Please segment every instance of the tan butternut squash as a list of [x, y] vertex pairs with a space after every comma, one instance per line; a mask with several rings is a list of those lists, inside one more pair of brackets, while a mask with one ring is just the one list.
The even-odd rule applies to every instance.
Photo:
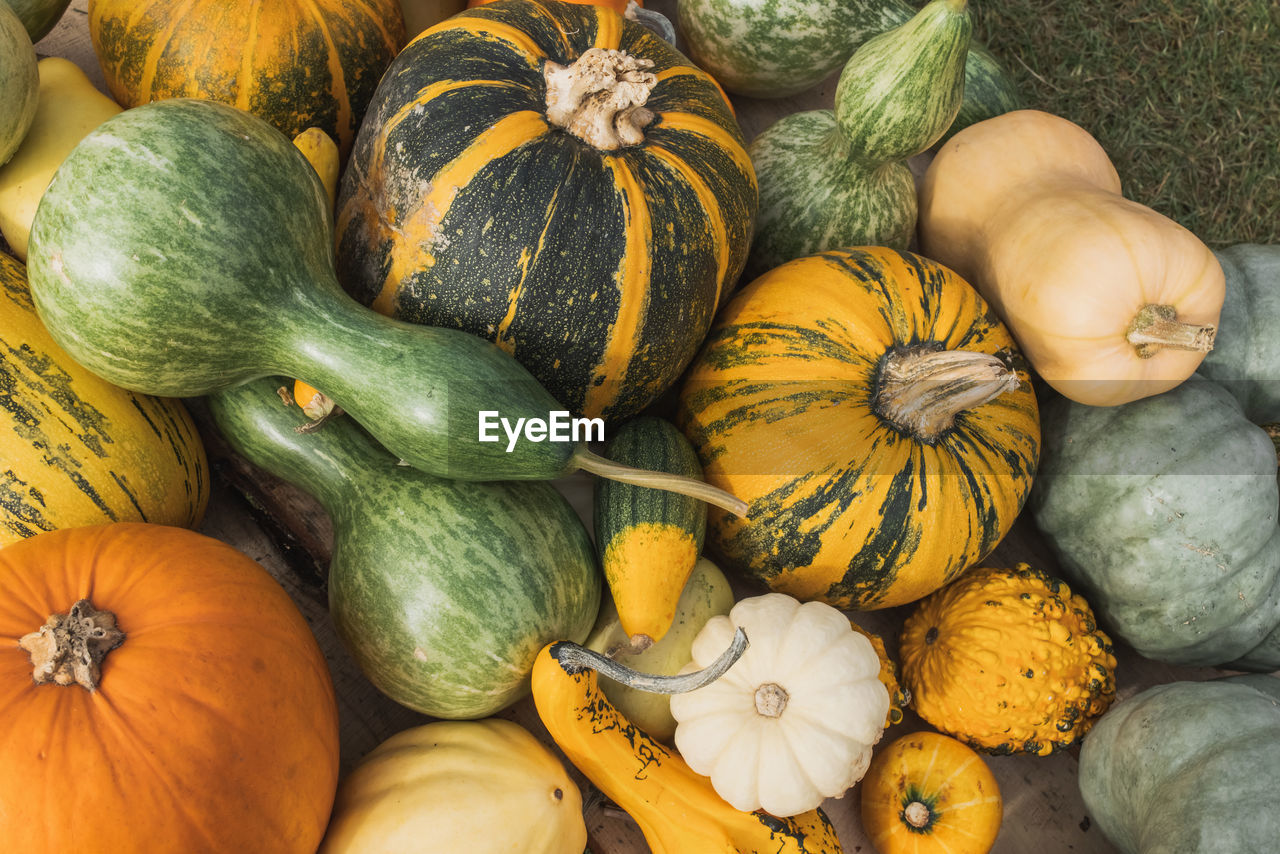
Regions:
[[1211, 347], [1224, 297], [1224, 273], [1211, 251], [1194, 234], [1154, 210], [1125, 198], [1115, 169], [1102, 146], [1084, 129], [1065, 119], [1040, 111], [1021, 109], [970, 126], [943, 145], [925, 173], [920, 196], [919, 235], [922, 254], [954, 269], [993, 305], [1037, 373], [1064, 396], [1089, 405], [1116, 405], [1169, 390], [1192, 374]]

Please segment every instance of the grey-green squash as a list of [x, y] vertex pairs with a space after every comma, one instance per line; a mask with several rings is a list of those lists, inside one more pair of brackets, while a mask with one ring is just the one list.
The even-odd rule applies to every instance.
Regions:
[[966, 0], [934, 0], [907, 22], [869, 40], [855, 51], [840, 74], [833, 109], [796, 112], [770, 125], [751, 142], [749, 150], [758, 181], [760, 208], [745, 275], [749, 280], [787, 261], [829, 249], [873, 245], [906, 250], [915, 230], [917, 210], [915, 180], [905, 160], [928, 149], [947, 129], [959, 110], [964, 83], [964, 67], [972, 27]]
[[1254, 674], [1204, 682], [1181, 681], [1154, 686], [1112, 707], [1086, 736], [1080, 753], [1078, 783], [1089, 817], [1122, 854], [1258, 854], [1275, 851], [1280, 835], [1280, 811], [1277, 807], [1277, 790], [1280, 786], [1280, 680], [1270, 676]]
[[1239, 244], [1215, 251], [1225, 276], [1225, 297], [1214, 346], [1197, 370], [1200, 374], [1224, 387], [1239, 401], [1246, 416], [1257, 424], [1280, 422], [1280, 322], [1280, 245]]
[[12, 8], [0, 0], [0, 165], [7, 163], [21, 144], [34, 119], [38, 100], [38, 83], [37, 58], [33, 43], [22, 22]]
[[315, 496], [333, 520], [334, 542], [328, 577], [329, 608], [340, 638], [362, 671], [383, 693], [407, 707], [442, 719], [480, 718], [497, 712], [527, 695], [533, 660], [545, 644], [562, 639], [582, 641], [591, 629], [599, 609], [602, 585], [588, 533], [567, 500], [549, 483], [500, 482], [476, 484], [437, 478], [402, 465], [346, 416], [331, 417], [318, 430], [297, 431], [311, 422], [300, 408], [286, 404], [276, 392], [287, 380], [267, 377], [216, 393], [207, 398], [214, 422], [233, 448], [251, 463]]
[[1196, 375], [1168, 392], [1113, 407], [1094, 407], [1055, 397], [1042, 406], [1042, 456], [1027, 506], [1057, 557], [1064, 576], [1093, 604], [1101, 626], [1148, 658], [1169, 663], [1266, 671], [1280, 668], [1280, 493], [1277, 487], [1277, 450], [1266, 430], [1250, 421], [1225, 387]]

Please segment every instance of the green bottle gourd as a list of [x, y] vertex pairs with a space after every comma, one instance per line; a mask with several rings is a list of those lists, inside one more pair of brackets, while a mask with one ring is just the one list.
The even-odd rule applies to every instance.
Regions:
[[37, 56], [31, 39], [18, 15], [4, 0], [0, 0], [0, 166], [8, 162], [20, 146], [34, 120], [38, 101], [38, 85]]
[[629, 469], [592, 454], [583, 441], [557, 441], [525, 431], [509, 441], [499, 426], [488, 431], [492, 441], [480, 441], [482, 411], [521, 425], [563, 409], [516, 360], [490, 342], [456, 330], [420, 326], [387, 318], [358, 304], [341, 289], [334, 270], [333, 227], [325, 190], [301, 151], [266, 122], [234, 107], [196, 99], [170, 99], [133, 108], [107, 121], [81, 141], [61, 165], [33, 220], [29, 248], [29, 280], [37, 310], [58, 344], [92, 372], [124, 388], [170, 397], [197, 397], [265, 375], [295, 376], [324, 393], [404, 462], [438, 476], [474, 481], [553, 479], [582, 468], [609, 477], [695, 494], [742, 514], [743, 503], [696, 480]]
[[798, 112], [776, 122], [755, 138], [748, 149], [758, 178], [760, 206], [755, 237], [745, 273], [750, 279], [787, 261], [831, 248], [876, 245], [905, 250], [914, 231], [917, 210], [914, 178], [905, 160], [926, 150], [942, 136], [958, 112], [964, 87], [964, 66], [972, 27], [966, 0], [933, 0], [907, 23], [869, 40], [853, 54], [842, 71], [835, 95], [834, 109]]
[[559, 639], [585, 640], [596, 619], [603, 587], [588, 532], [566, 499], [548, 482], [469, 483], [438, 478], [400, 464], [348, 418], [338, 415], [313, 432], [297, 431], [311, 422], [301, 410], [284, 402], [276, 391], [287, 380], [262, 378], [208, 396], [213, 422], [238, 454], [259, 468], [293, 484], [316, 498], [333, 520], [334, 538], [328, 578], [329, 609], [340, 638], [362, 671], [384, 694], [412, 709], [438, 718], [467, 719], [492, 715], [527, 695], [532, 664], [543, 645]]

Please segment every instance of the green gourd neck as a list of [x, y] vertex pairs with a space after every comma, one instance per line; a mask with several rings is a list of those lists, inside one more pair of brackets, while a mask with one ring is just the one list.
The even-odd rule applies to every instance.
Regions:
[[835, 95], [834, 112], [846, 144], [845, 157], [868, 168], [882, 163], [901, 162], [928, 149], [947, 131], [959, 110], [963, 96], [965, 63], [972, 29], [966, 0], [933, 0], [907, 22], [867, 41], [851, 56], [841, 73]]

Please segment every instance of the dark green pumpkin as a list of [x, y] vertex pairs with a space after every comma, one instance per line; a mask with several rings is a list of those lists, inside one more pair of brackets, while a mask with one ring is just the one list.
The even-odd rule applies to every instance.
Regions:
[[53, 29], [69, 6], [70, 0], [0, 0], [0, 5], [7, 3], [14, 11], [22, 22], [33, 44], [39, 41]]
[[[599, 6], [527, 0], [499, 0], [453, 16], [415, 39], [393, 62], [374, 97], [340, 190], [337, 227], [338, 269], [341, 283], [358, 300], [398, 319], [462, 330], [494, 341], [529, 369], [567, 409], [617, 420], [640, 410], [672, 384], [694, 354], [720, 301], [733, 287], [743, 267], [757, 206], [754, 176], [738, 124], [713, 80], [649, 30]], [[620, 50], [653, 67], [626, 72], [639, 88], [652, 87], [636, 117], [638, 137], [618, 140], [567, 130], [549, 108], [546, 69], [572, 64], [593, 47]]]
[[596, 618], [601, 596], [601, 581], [588, 533], [564, 497], [551, 484], [504, 482], [473, 484], [437, 478], [400, 464], [348, 418], [339, 414], [311, 433], [296, 431], [310, 421], [298, 407], [286, 405], [276, 391], [286, 380], [264, 378], [212, 395], [208, 402], [216, 425], [235, 450], [253, 464], [315, 496], [333, 519], [334, 543], [328, 578], [329, 606], [338, 633], [364, 674], [387, 696], [422, 713], [449, 719], [485, 717], [526, 696], [533, 660], [544, 645], [558, 639], [585, 640]]
[[1277, 807], [1277, 790], [1280, 786], [1280, 680], [1264, 675], [1249, 675], [1205, 682], [1176, 682], [1158, 685], [1112, 707], [1086, 736], [1080, 754], [1078, 781], [1083, 800], [1093, 822], [1122, 854], [1152, 854], [1171, 851], [1180, 854], [1256, 854], [1275, 851], [1280, 837], [1280, 811]]
[[1229, 664], [1239, 669], [1272, 670], [1280, 667], [1280, 512], [1276, 448], [1266, 431], [1250, 421], [1225, 387], [1196, 376], [1167, 392], [1120, 406], [1095, 408], [1056, 397], [1043, 405], [1043, 453], [1028, 505], [1046, 540], [1058, 556], [1064, 576], [1094, 604], [1101, 626], [1148, 658], [1169, 663], [1206, 666]]

